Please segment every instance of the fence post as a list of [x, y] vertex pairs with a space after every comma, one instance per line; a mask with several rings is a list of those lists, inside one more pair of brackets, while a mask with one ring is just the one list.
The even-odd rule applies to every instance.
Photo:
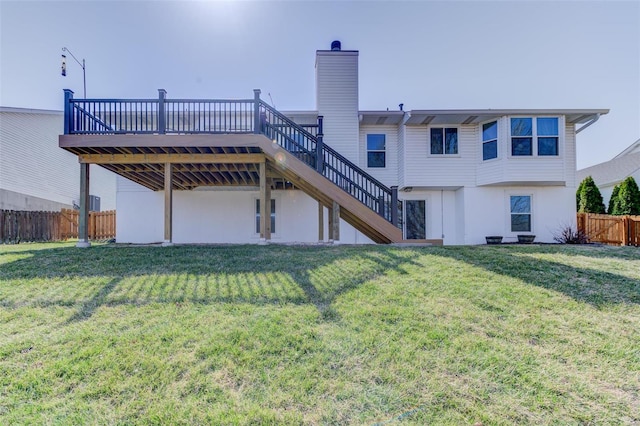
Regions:
[[158, 134], [165, 134], [166, 132], [165, 109], [166, 89], [158, 89], [159, 94], [158, 111]]
[[72, 112], [73, 110], [71, 101], [73, 98], [73, 91], [69, 89], [64, 89], [64, 134], [66, 135], [71, 133], [72, 127]]
[[318, 130], [316, 146], [316, 171], [322, 175], [324, 168], [324, 156], [323, 151], [324, 147], [323, 136], [323, 116], [321, 115], [317, 117], [318, 125]]

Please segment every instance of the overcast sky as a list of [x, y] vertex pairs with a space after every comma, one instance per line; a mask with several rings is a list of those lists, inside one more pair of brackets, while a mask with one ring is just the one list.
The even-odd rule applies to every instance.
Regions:
[[87, 91], [88, 98], [156, 98], [158, 88], [164, 88], [172, 98], [251, 98], [253, 88], [260, 88], [266, 101], [269, 92], [278, 110], [315, 109], [314, 74], [315, 50], [329, 49], [332, 40], [340, 39], [344, 50], [360, 50], [360, 109], [396, 109], [401, 101], [407, 109], [526, 108], [607, 108], [612, 111], [593, 126], [578, 135], [578, 168], [582, 168], [610, 159], [640, 137], [640, 1], [545, 1], [351, 2], [265, 1], [261, 2], [75, 1], [15, 2], [0, 0], [0, 106], [62, 110], [63, 88], [71, 88], [77, 97], [82, 97], [82, 68], [67, 54], [67, 78], [60, 75], [62, 47], [67, 47], [79, 60], [86, 59]]

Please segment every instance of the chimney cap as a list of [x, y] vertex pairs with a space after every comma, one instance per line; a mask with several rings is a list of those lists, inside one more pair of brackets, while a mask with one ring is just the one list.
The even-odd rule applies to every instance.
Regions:
[[334, 51], [341, 51], [341, 42], [338, 40], [333, 40], [331, 44], [331, 50]]

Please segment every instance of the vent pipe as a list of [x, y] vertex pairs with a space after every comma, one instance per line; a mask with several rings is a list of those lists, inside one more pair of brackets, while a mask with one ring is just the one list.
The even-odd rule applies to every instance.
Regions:
[[399, 105], [399, 110], [402, 111], [403, 111], [403, 107], [404, 105], [405, 104], [401, 103]]
[[341, 51], [341, 42], [338, 40], [336, 40], [331, 43], [331, 51]]

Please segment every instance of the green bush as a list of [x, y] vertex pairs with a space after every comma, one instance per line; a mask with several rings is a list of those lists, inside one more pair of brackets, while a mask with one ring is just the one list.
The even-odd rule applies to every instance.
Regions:
[[614, 213], [618, 208], [618, 196], [620, 187], [619, 185], [615, 185], [612, 191], [612, 193], [609, 202], [607, 212], [607, 214], [612, 215], [616, 214]]
[[596, 213], [605, 214], [605, 208], [602, 196], [591, 176], [587, 176], [579, 185], [579, 193], [577, 193], [577, 206], [578, 212], [585, 213]]
[[640, 190], [633, 177], [628, 177], [620, 184], [616, 199], [614, 201], [612, 214], [617, 215], [640, 215]]

